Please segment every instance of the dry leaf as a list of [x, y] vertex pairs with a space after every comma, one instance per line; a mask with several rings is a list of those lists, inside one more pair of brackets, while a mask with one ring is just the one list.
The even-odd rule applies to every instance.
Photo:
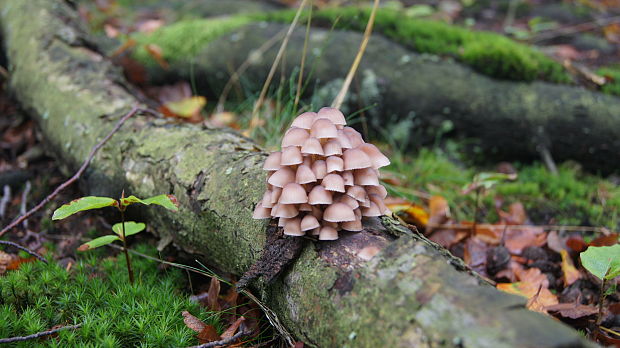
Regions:
[[146, 46], [145, 44], [145, 49], [151, 56], [162, 68], [166, 70], [170, 67], [168, 63], [163, 56], [163, 51], [160, 46], [159, 46], [155, 44], [147, 44]]
[[206, 325], [203, 329], [197, 336], [198, 339], [201, 344], [207, 343], [215, 341], [219, 341], [221, 339], [216, 330], [212, 325]]
[[220, 282], [216, 277], [212, 277], [211, 280], [209, 290], [208, 292], [207, 303], [208, 308], [214, 311], [219, 311], [222, 309], [221, 308], [218, 301], [220, 292]]
[[546, 234], [542, 228], [533, 226], [531, 227], [515, 228], [507, 229], [505, 236], [505, 246], [509, 249], [511, 253], [517, 255], [521, 254], [522, 250], [529, 246], [543, 246], [546, 242]]
[[589, 316], [597, 313], [598, 311], [596, 307], [587, 305], [583, 305], [576, 303], [562, 303], [546, 307], [546, 310], [550, 312], [557, 312], [560, 316], [573, 319], [577, 319], [585, 316]]
[[562, 263], [561, 266], [563, 274], [564, 286], [567, 287], [572, 284], [581, 277], [581, 273], [576, 269], [571, 258], [566, 250], [561, 250]]
[[534, 287], [530, 283], [520, 282], [515, 283], [501, 283], [496, 286], [499, 290], [524, 297], [528, 299], [528, 309], [546, 312], [544, 308], [554, 305], [558, 303], [557, 297], [546, 288], [542, 286]]
[[435, 226], [443, 224], [449, 219], [450, 215], [450, 211], [449, 206], [447, 201], [444, 197], [437, 195], [430, 197], [429, 204], [430, 216], [428, 220], [428, 226]]
[[184, 318], [184, 322], [187, 327], [198, 333], [200, 333], [204, 330], [207, 325], [198, 318], [186, 311], [183, 311], [182, 314]]
[[221, 336], [221, 339], [227, 339], [233, 336], [236, 332], [241, 324], [241, 323], [245, 321], [245, 317], [241, 316], [231, 325], [229, 326]]

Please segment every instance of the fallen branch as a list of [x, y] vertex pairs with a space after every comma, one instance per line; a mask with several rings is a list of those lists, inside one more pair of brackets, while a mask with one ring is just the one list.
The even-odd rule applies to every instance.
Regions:
[[188, 347], [191, 348], [209, 348], [219, 346], [224, 346], [230, 344], [234, 342], [238, 339], [242, 337], [250, 334], [252, 332], [246, 331], [240, 331], [231, 337], [218, 341], [209, 342], [201, 345], [199, 345]]
[[[600, 233], [608, 236], [611, 232], [610, 230], [604, 227], [578, 226], [549, 225], [506, 225], [498, 224], [496, 225], [491, 225], [495, 228], [514, 229], [539, 228], [545, 230], [575, 231]], [[472, 225], [456, 224], [430, 224], [425, 227], [434, 229], [441, 229], [468, 230], [472, 230]]]
[[21, 250], [33, 256], [39, 260], [47, 264], [48, 262], [44, 257], [39, 254], [20, 245], [9, 241], [0, 241], [0, 244], [5, 245], [11, 246]]
[[92, 148], [88, 156], [76, 173], [68, 180], [59, 186], [50, 194], [38, 204], [30, 210], [16, 219], [0, 231], [0, 237], [8, 231], [15, 227], [26, 220], [52, 200], [61, 192], [80, 178], [89, 165], [100, 148], [107, 143], [107, 142], [121, 127], [127, 120], [139, 112], [157, 115], [156, 111], [135, 107], [133, 107], [126, 115], [122, 117], [106, 137], [105, 137], [97, 144]]
[[71, 329], [76, 329], [82, 326], [81, 322], [80, 324], [73, 325], [69, 326], [65, 326], [50, 330], [37, 333], [32, 335], [15, 337], [10, 338], [0, 339], [0, 344], [19, 342], [42, 337], [54, 334], [61, 331]]

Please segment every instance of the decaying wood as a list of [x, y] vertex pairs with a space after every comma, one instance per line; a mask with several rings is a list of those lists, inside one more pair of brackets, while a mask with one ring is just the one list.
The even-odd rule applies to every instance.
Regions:
[[[253, 288], [278, 316], [284, 325], [309, 346], [338, 347], [426, 347], [449, 346], [472, 347], [581, 347], [590, 345], [573, 330], [550, 318], [526, 310], [524, 299], [499, 292], [470, 275], [460, 260], [389, 218], [368, 220], [363, 233], [344, 233], [338, 241], [307, 244], [289, 268], [274, 283], [256, 282]], [[241, 275], [259, 258], [267, 236], [266, 223], [251, 219], [253, 206], [262, 196], [265, 175], [260, 168], [266, 155], [252, 141], [233, 132], [205, 128], [148, 116], [140, 116], [130, 120], [115, 136], [114, 141], [104, 146], [84, 174], [81, 182], [84, 190], [95, 195], [119, 195], [121, 190], [141, 197], [170, 192], [179, 199], [179, 213], [150, 209], [142, 217], [157, 235], [170, 239], [178, 246], [224, 271]], [[0, 4], [1, 28], [10, 68], [10, 88], [23, 107], [35, 118], [57, 156], [68, 167], [75, 168], [86, 158], [90, 149], [131, 108], [140, 104], [120, 77], [118, 71], [89, 42], [80, 27], [75, 12], [61, 0], [3, 0]], [[371, 259], [358, 257], [359, 250], [372, 246], [381, 251]]]

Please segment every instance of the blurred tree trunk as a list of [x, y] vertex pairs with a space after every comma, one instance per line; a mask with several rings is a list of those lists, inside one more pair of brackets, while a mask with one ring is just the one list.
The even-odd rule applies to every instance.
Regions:
[[[523, 299], [497, 291], [466, 272], [462, 263], [440, 248], [388, 218], [369, 221], [364, 232], [343, 235], [340, 240], [305, 246], [300, 256], [281, 278], [272, 284], [259, 283], [253, 288], [294, 335], [311, 346], [334, 347], [424, 347], [447, 346], [474, 347], [581, 347], [590, 345], [576, 332], [552, 319], [525, 309]], [[165, 119], [140, 116], [131, 121], [103, 148], [89, 168], [82, 183], [84, 190], [91, 194], [119, 195], [121, 189], [141, 197], [168, 192], [176, 195], [180, 203], [180, 212], [176, 213], [154, 209], [146, 211], [147, 225], [163, 239], [167, 239], [224, 271], [241, 275], [259, 258], [266, 234], [266, 224], [251, 219], [252, 208], [262, 195], [265, 174], [259, 169], [266, 155], [251, 141], [233, 132], [171, 122]], [[38, 122], [50, 146], [64, 164], [74, 168], [84, 159], [92, 146], [133, 106], [140, 104], [120, 76], [117, 69], [90, 44], [86, 33], [80, 29], [76, 14], [65, 2], [58, 0], [3, 0], [0, 4], [1, 28], [10, 67], [10, 88], [20, 103]], [[370, 245], [382, 251], [369, 261], [356, 256], [359, 250]]]

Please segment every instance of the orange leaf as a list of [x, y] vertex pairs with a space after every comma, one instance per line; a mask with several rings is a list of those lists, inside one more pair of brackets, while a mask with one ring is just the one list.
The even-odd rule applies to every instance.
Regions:
[[241, 316], [228, 328], [226, 330], [221, 336], [221, 339], [227, 339], [233, 336], [236, 332], [243, 321], [245, 321], [245, 317]]
[[535, 287], [530, 284], [522, 282], [515, 283], [500, 283], [496, 286], [499, 290], [524, 297], [528, 299], [528, 309], [545, 312], [544, 308], [558, 304], [557, 297], [546, 288], [541, 286]]
[[167, 61], [165, 60], [163, 56], [163, 52], [160, 46], [153, 44], [147, 44], [146, 46], [145, 44], [145, 49], [153, 58], [163, 69], [168, 69], [169, 65]]
[[177, 101], [172, 101], [168, 102], [161, 107], [161, 110], [164, 115], [174, 117], [178, 117], [188, 119], [193, 119], [199, 117], [200, 112], [206, 104], [206, 98], [201, 96], [193, 96]]
[[599, 237], [595, 239], [591, 242], [590, 241], [589, 246], [594, 246], [598, 247], [603, 246], [611, 246], [616, 244], [620, 242], [619, 238], [619, 234], [615, 233], [613, 233], [608, 235]]
[[423, 207], [409, 202], [404, 203], [398, 202], [400, 203], [387, 204], [387, 207], [404, 221], [411, 224], [421, 227], [425, 227], [428, 223], [429, 216]]
[[572, 284], [581, 277], [581, 273], [576, 269], [571, 259], [566, 250], [561, 250], [560, 253], [562, 258], [562, 262], [561, 266], [563, 273], [564, 286], [567, 287]]
[[430, 198], [429, 202], [430, 216], [428, 222], [429, 225], [440, 225], [444, 223], [449, 219], [450, 215], [450, 211], [449, 206], [447, 201], [443, 196], [435, 195]]
[[206, 325], [203, 329], [197, 336], [201, 344], [207, 343], [221, 340], [220, 335], [218, 335], [216, 329], [211, 325]]

